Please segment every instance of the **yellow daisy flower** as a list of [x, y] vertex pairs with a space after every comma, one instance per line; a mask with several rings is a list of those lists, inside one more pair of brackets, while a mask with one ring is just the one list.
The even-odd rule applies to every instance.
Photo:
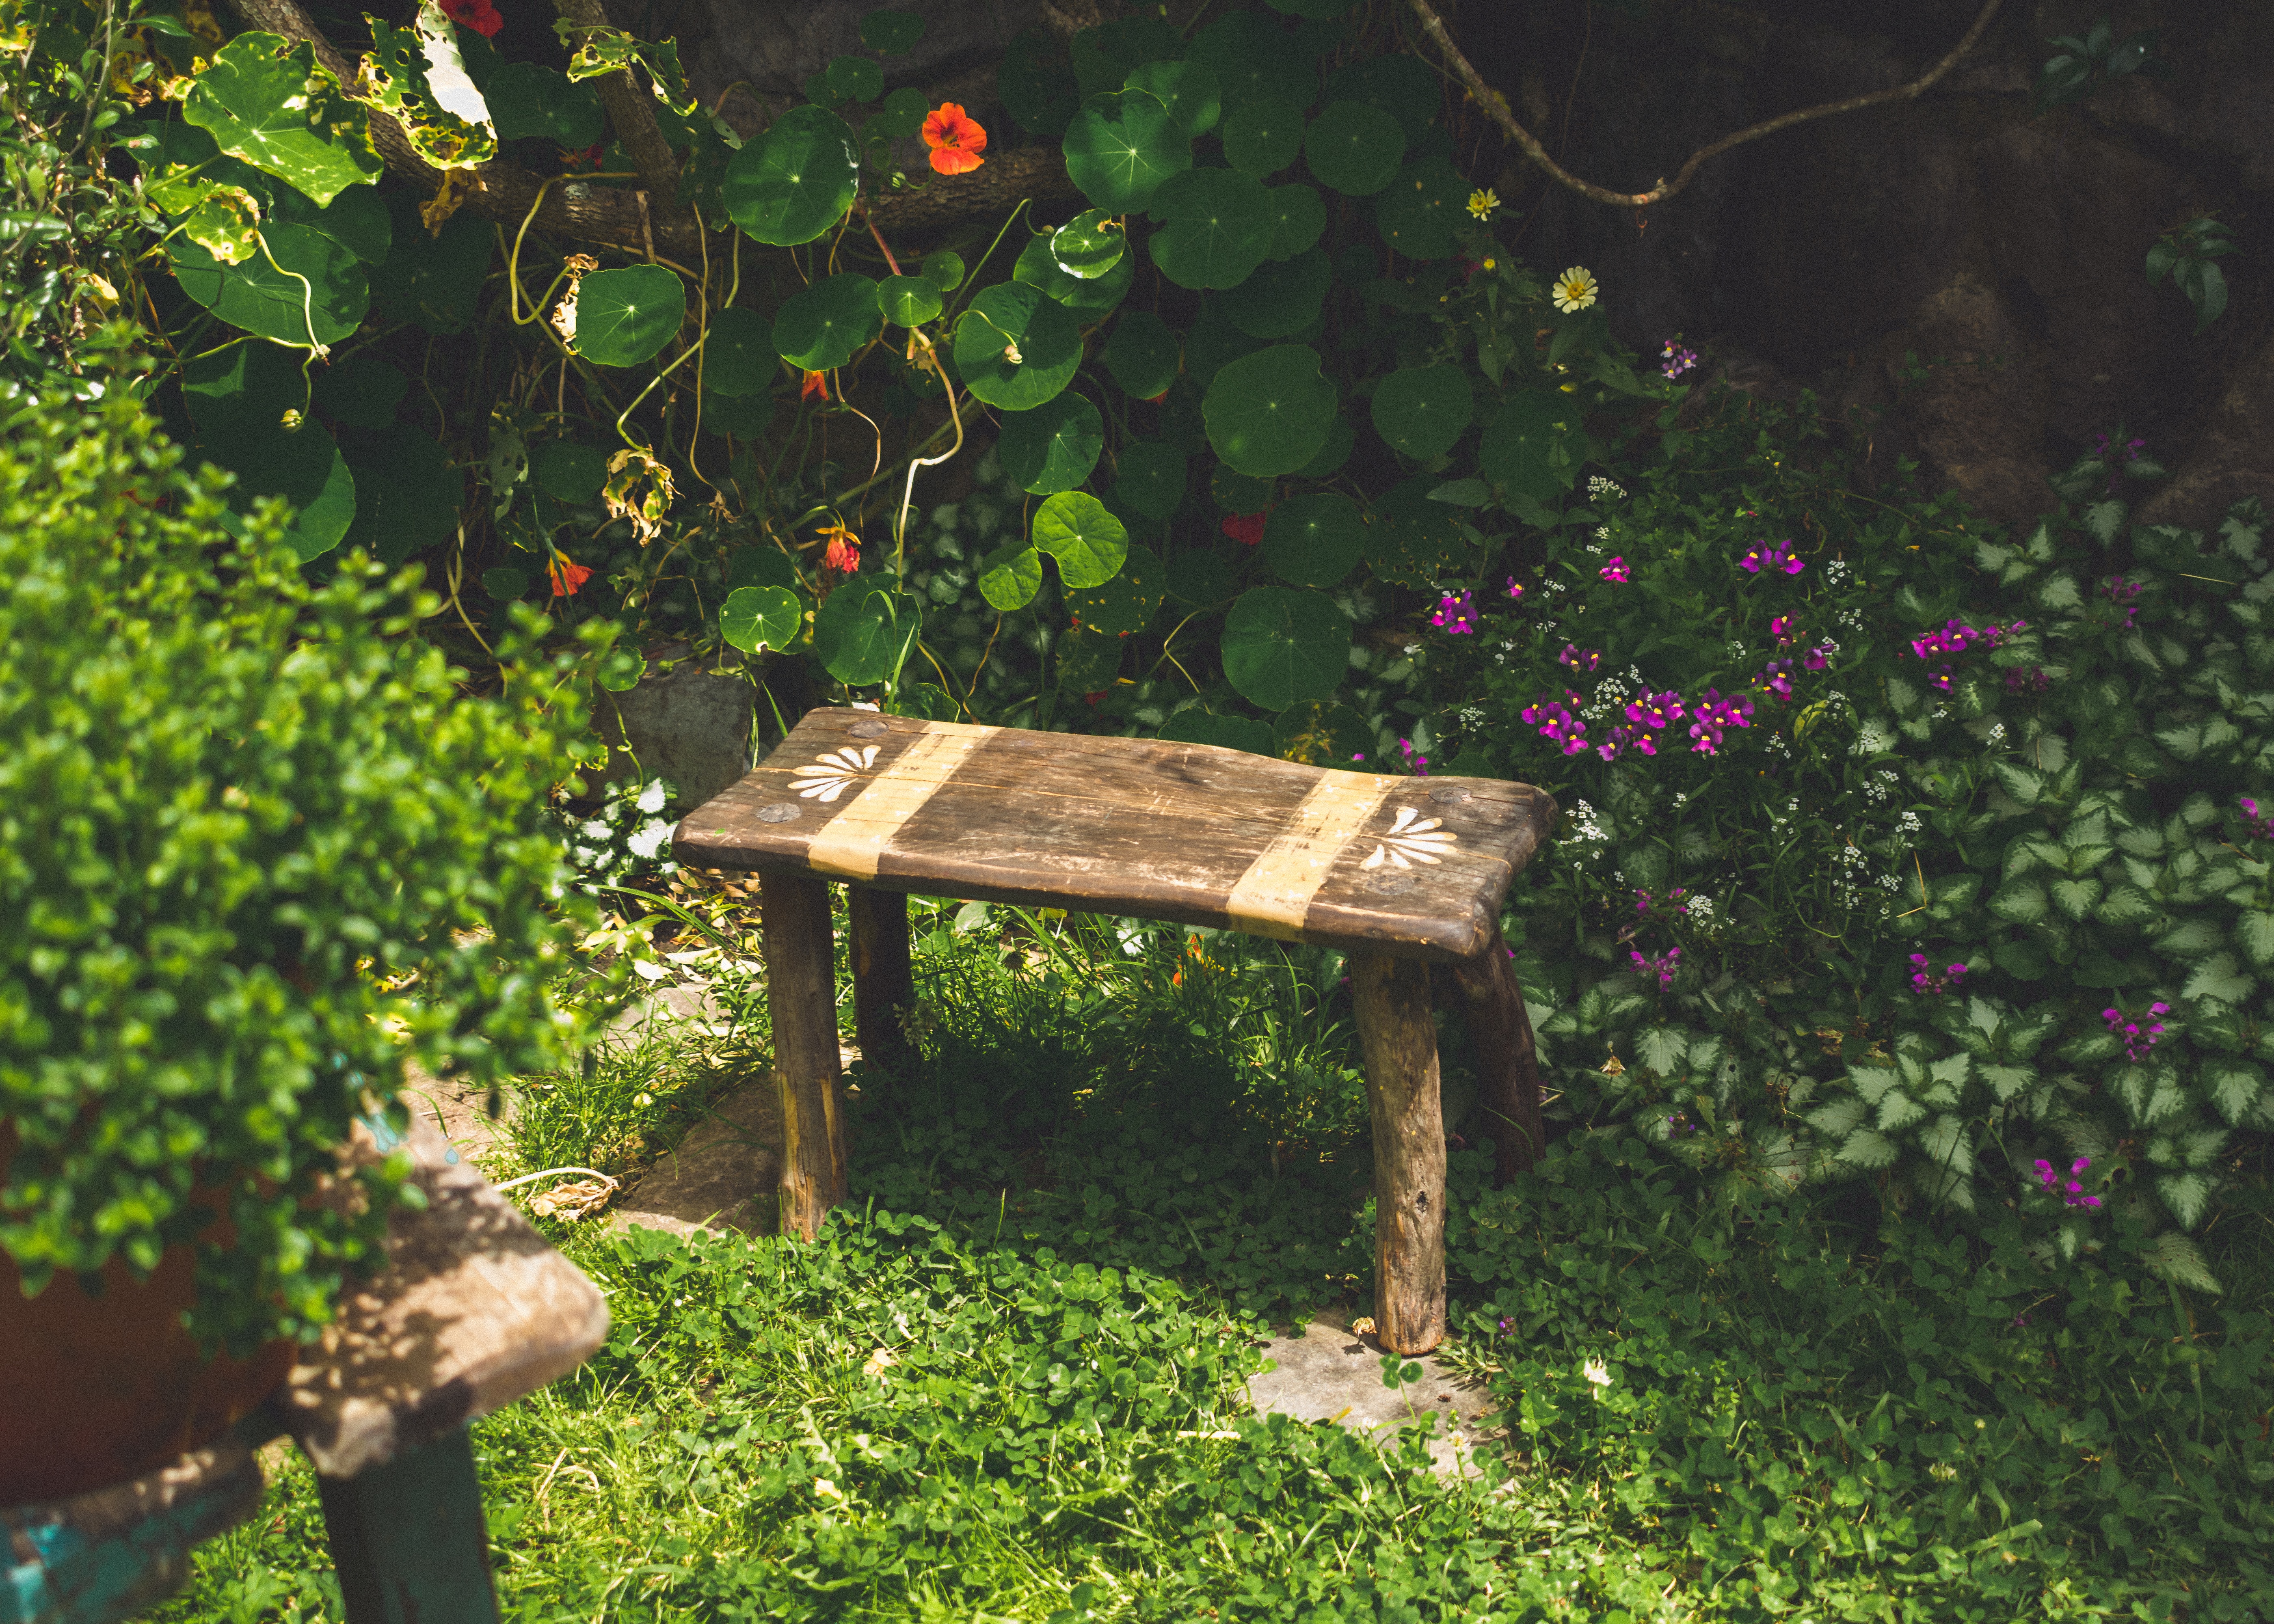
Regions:
[[1495, 192], [1488, 188], [1474, 191], [1467, 200], [1466, 208], [1472, 215], [1480, 220], [1489, 219], [1495, 210], [1500, 207], [1500, 200]]
[[1557, 310], [1569, 313], [1590, 308], [1597, 302], [1598, 283], [1591, 273], [1584, 267], [1573, 267], [1562, 273], [1552, 286], [1553, 301]]

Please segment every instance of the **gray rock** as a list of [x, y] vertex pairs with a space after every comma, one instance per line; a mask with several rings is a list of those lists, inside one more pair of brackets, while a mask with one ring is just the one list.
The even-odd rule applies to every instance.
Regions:
[[1270, 1341], [1264, 1352], [1274, 1366], [1249, 1379], [1246, 1387], [1250, 1405], [1259, 1415], [1283, 1413], [1300, 1421], [1335, 1421], [1379, 1443], [1388, 1442], [1397, 1431], [1415, 1425], [1433, 1426], [1429, 1453], [1439, 1475], [1478, 1476], [1475, 1454], [1486, 1446], [1487, 1420], [1495, 1408], [1485, 1386], [1457, 1376], [1432, 1356], [1421, 1356], [1422, 1379], [1394, 1393], [1382, 1383], [1382, 1350], [1371, 1335], [1359, 1336], [1344, 1325], [1322, 1318]]
[[711, 671], [688, 661], [678, 665], [666, 675], [645, 675], [630, 691], [601, 695], [595, 719], [600, 736], [614, 747], [605, 777], [614, 781], [639, 774], [669, 779], [677, 786], [681, 806], [692, 809], [740, 780], [751, 768], [750, 748], [757, 690], [751, 679], [737, 672]]

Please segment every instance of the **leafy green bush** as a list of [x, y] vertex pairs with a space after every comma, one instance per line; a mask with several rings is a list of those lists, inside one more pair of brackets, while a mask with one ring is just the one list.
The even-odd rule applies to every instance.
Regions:
[[224, 1188], [237, 1245], [200, 1248], [195, 1329], [237, 1346], [322, 1323], [343, 1270], [370, 1259], [403, 1169], [393, 1163], [359, 1176], [372, 1200], [359, 1217], [302, 1202], [335, 1163], [352, 1122], [392, 1100], [406, 1059], [489, 1080], [558, 1061], [573, 1030], [546, 990], [580, 912], [541, 815], [583, 712], [564, 661], [508, 659], [513, 698], [469, 697], [437, 649], [408, 635], [438, 605], [358, 557], [320, 587], [303, 578], [274, 503], [232, 521], [216, 480], [187, 477], [131, 395], [89, 409], [62, 402], [15, 414], [0, 455], [0, 1110], [19, 1140], [0, 1189], [0, 1240], [34, 1291], [60, 1270], [94, 1272], [116, 1254], [143, 1272], [211, 1215], [186, 1199], [200, 1179]]

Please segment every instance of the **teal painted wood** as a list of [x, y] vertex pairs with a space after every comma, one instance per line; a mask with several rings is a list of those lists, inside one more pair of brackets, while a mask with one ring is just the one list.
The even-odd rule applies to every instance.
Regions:
[[463, 1429], [348, 1478], [318, 1477], [328, 1543], [347, 1609], [348, 1624], [496, 1624], [498, 1611], [487, 1560], [486, 1524], [469, 1433]]
[[0, 1509], [0, 1537], [7, 1567], [0, 1574], [0, 1624], [107, 1624], [131, 1617], [177, 1590], [188, 1579], [192, 1547], [248, 1519], [258, 1507], [265, 1487], [256, 1462], [241, 1443], [228, 1440], [123, 1485], [66, 1500]]

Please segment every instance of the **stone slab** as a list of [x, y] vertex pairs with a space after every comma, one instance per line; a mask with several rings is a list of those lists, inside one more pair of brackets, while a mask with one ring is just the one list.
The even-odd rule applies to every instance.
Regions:
[[1487, 1422], [1498, 1410], [1484, 1384], [1456, 1375], [1430, 1355], [1418, 1358], [1425, 1374], [1399, 1393], [1382, 1385], [1382, 1350], [1370, 1334], [1362, 1335], [1322, 1318], [1269, 1341], [1263, 1352], [1273, 1365], [1247, 1380], [1248, 1401], [1259, 1415], [1283, 1413], [1302, 1421], [1334, 1421], [1382, 1445], [1391, 1443], [1397, 1430], [1437, 1417], [1428, 1451], [1440, 1476], [1481, 1477], [1474, 1455], [1497, 1428]]
[[701, 1228], [732, 1229], [752, 1235], [777, 1233], [781, 1132], [777, 1090], [770, 1078], [745, 1084], [716, 1101], [708, 1117], [688, 1133], [677, 1148], [663, 1155], [634, 1183], [609, 1215], [609, 1226], [655, 1228], [684, 1237]]

